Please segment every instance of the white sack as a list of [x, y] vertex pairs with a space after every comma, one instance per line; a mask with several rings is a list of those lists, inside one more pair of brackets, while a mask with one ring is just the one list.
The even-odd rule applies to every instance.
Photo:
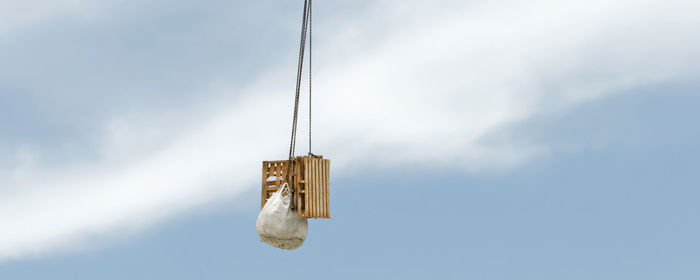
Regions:
[[304, 242], [307, 235], [308, 227], [308, 223], [306, 218], [298, 216], [297, 213], [291, 210], [291, 196], [286, 182], [282, 187], [271, 196], [266, 203], [260, 213], [256, 223], [256, 227], [258, 234], [262, 241], [279, 248], [284, 249], [291, 250], [299, 248]]

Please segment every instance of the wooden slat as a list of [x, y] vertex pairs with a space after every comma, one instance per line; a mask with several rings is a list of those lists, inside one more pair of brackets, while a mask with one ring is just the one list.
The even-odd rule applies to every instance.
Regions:
[[297, 189], [297, 215], [303, 216], [303, 210], [305, 209], [304, 200], [304, 196], [302, 195], [301, 194], [303, 190], [305, 194], [305, 191], [304, 186], [300, 182], [304, 180], [303, 175], [301, 172], [301, 163], [299, 160], [295, 160], [295, 173], [294, 173], [298, 178], [298, 182], [296, 183]]
[[306, 195], [306, 208], [303, 214], [307, 217], [312, 217], [313, 205], [313, 196], [314, 192], [313, 185], [313, 176], [312, 178], [313, 171], [313, 167], [310, 162], [310, 158], [304, 158], [304, 160], [306, 171], [305, 173], [307, 182], [306, 187], [308, 191]]
[[330, 209], [330, 160], [326, 160], [326, 173], [325, 171], [326, 177], [326, 182], [327, 188], [326, 192], [325, 197], [327, 204], [326, 206], [327, 210], [327, 218], [331, 218]]
[[322, 189], [321, 198], [323, 202], [322, 207], [322, 217], [327, 219], [328, 215], [328, 202], [327, 198], [328, 186], [327, 169], [326, 164], [326, 160], [321, 160], [322, 172], [321, 171], [322, 185]]
[[326, 209], [327, 213], [326, 218], [331, 218], [330, 211], [330, 160], [325, 160], [326, 170], [325, 168], [325, 173], [326, 179], [325, 177], [326, 189], [325, 197], [326, 205]]
[[275, 164], [275, 169], [276, 183], [274, 184], [278, 187], [282, 185], [280, 185], [281, 164]]
[[323, 181], [323, 160], [321, 159], [316, 159], [318, 169], [317, 173], [318, 183], [318, 192], [317, 196], [318, 200], [318, 204], [317, 217], [322, 218], [325, 216], [324, 205], [325, 205], [324, 196], [324, 185], [325, 185]]
[[321, 171], [320, 164], [320, 160], [318, 159], [314, 159], [315, 172], [314, 176], [316, 181], [315, 188], [316, 186], [315, 201], [316, 199], [315, 206], [314, 217], [316, 218], [321, 217], [322, 213], [321, 211], [322, 209], [322, 201], [320, 197], [322, 190], [321, 185], [322, 187], [322, 183], [320, 175]]
[[[307, 206], [308, 201], [307, 197], [308, 189], [308, 183], [306, 183], [307, 180], [306, 175], [306, 166], [305, 168], [303, 157], [302, 159], [298, 159], [296, 162], [298, 168], [297, 172], [299, 180], [299, 184], [300, 188], [304, 190], [304, 195], [299, 195], [300, 203], [301, 203], [300, 208], [298, 212], [300, 216], [305, 216], [306, 214], [305, 213]], [[301, 184], [301, 180], [306, 182], [303, 184]]]
[[310, 217], [316, 217], [317, 215], [316, 211], [317, 209], [317, 195], [318, 193], [317, 188], [317, 184], [318, 182], [316, 176], [317, 172], [316, 171], [315, 159], [309, 158], [310, 173], [311, 187], [312, 191], [311, 196], [311, 202], [309, 205], [310, 209], [309, 213]]
[[326, 162], [325, 160], [320, 160], [321, 166], [321, 170], [320, 174], [321, 178], [321, 183], [322, 185], [320, 194], [322, 203], [321, 206], [321, 217], [325, 219], [328, 215], [328, 211], [327, 206], [328, 206], [328, 202], [326, 198], [327, 189]]
[[294, 174], [295, 180], [295, 187], [296, 195], [295, 199], [296, 209], [297, 215], [302, 215], [303, 207], [304, 209], [303, 201], [303, 197], [301, 194], [304, 192], [303, 187], [301, 183], [303, 180], [300, 173], [298, 168], [299, 166], [299, 161], [295, 160], [293, 164], [294, 168], [294, 170], [292, 174]]
[[309, 191], [307, 196], [306, 209], [305, 213], [307, 217], [313, 217], [314, 198], [315, 190], [313, 174], [314, 170], [311, 158], [306, 157], [305, 160], [307, 171], [307, 180], [308, 182], [306, 186]]
[[310, 194], [312, 194], [312, 189], [310, 188], [311, 182], [309, 175], [309, 171], [310, 171], [307, 158], [302, 158], [299, 163], [302, 163], [304, 168], [303, 172], [304, 176], [305, 184], [304, 186], [306, 191], [304, 195], [304, 209], [301, 210], [301, 215], [305, 217], [309, 216], [308, 210], [310, 199]]
[[317, 159], [313, 159], [314, 171], [315, 188], [314, 197], [315, 202], [314, 205], [314, 209], [313, 216], [315, 217], [319, 217], [320, 213], [320, 202], [321, 202], [319, 198], [320, 190], [320, 183], [321, 183], [319, 175], [319, 160]]
[[326, 199], [326, 194], [328, 189], [327, 182], [326, 171], [325, 160], [321, 159], [320, 162], [321, 170], [320, 174], [321, 178], [321, 188], [322, 190], [320, 194], [320, 198], [322, 202], [321, 207], [321, 217], [323, 218], [327, 218], [328, 214], [327, 205], [328, 207], [328, 202]]
[[288, 162], [289, 168], [288, 175], [292, 177], [293, 181], [289, 184], [291, 184], [295, 192], [294, 203], [296, 208], [297, 214], [301, 206], [300, 198], [299, 194], [301, 190], [301, 187], [298, 182], [299, 182], [298, 169], [298, 165], [296, 161], [291, 161], [293, 162]]
[[303, 189], [303, 187], [300, 183], [303, 178], [301, 178], [300, 167], [300, 163], [299, 161], [295, 159], [292, 164], [293, 166], [293, 171], [294, 181], [296, 193], [296, 207], [297, 215], [301, 215], [302, 212], [304, 208], [303, 200], [301, 195], [300, 194]]
[[266, 203], [266, 195], [267, 197], [266, 187], [265, 182], [266, 184], [266, 168], [267, 162], [263, 161], [262, 166], [262, 184], [261, 203], [261, 209], [263, 208], [265, 203]]
[[322, 204], [323, 202], [321, 198], [322, 191], [322, 187], [321, 170], [322, 170], [320, 165], [322, 160], [318, 159], [314, 159], [315, 171], [315, 177], [317, 181], [316, 184], [316, 194], [315, 217], [322, 217]]

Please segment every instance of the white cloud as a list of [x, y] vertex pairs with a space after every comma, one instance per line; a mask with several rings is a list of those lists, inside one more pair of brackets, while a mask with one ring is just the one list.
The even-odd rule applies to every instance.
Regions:
[[[566, 108], [623, 90], [697, 73], [700, 21], [693, 13], [698, 8], [696, 4], [647, 1], [586, 1], [472, 2], [380, 1], [357, 20], [317, 28], [315, 75], [315, 149], [334, 160], [334, 174], [343, 174], [344, 168], [415, 163], [427, 165], [461, 163], [460, 167], [471, 171], [515, 166], [539, 152], [525, 147], [494, 146], [479, 139], [495, 128], [538, 114]], [[148, 115], [129, 116], [107, 123], [100, 157], [94, 161], [47, 166], [37, 165], [37, 155], [4, 185], [0, 203], [0, 259], [18, 258], [82, 244], [84, 238], [123, 229], [139, 228], [213, 200], [234, 195], [257, 186], [260, 160], [285, 157], [288, 143], [294, 66], [286, 62], [242, 89], [213, 81], [212, 90], [244, 93], [238, 98], [212, 100], [209, 106], [194, 108], [176, 116], [183, 126]], [[305, 151], [305, 121], [302, 117], [298, 150]]]

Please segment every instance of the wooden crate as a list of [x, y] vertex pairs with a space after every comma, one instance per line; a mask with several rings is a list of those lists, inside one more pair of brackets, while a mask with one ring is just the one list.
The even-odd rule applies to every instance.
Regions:
[[261, 209], [266, 202], [271, 196], [274, 192], [278, 190], [283, 184], [287, 182], [288, 176], [287, 178], [288, 166], [291, 161], [285, 160], [281, 161], [263, 161], [262, 174], [262, 194]]
[[330, 218], [329, 205], [329, 178], [330, 160], [325, 159], [321, 156], [304, 156], [297, 157], [293, 160], [271, 161], [263, 161], [262, 179], [261, 208], [263, 207], [269, 197], [285, 183], [291, 180], [290, 187], [292, 189], [293, 201], [293, 209], [297, 211], [298, 215], [309, 218]]

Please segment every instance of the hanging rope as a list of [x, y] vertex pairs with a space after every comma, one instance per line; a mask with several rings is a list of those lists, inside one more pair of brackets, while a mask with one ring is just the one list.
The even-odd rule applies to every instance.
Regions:
[[[286, 177], [288, 182], [295, 185], [298, 178], [294, 175], [296, 168], [294, 159], [296, 143], [296, 138], [298, 115], [299, 103], [304, 59], [307, 31], [307, 27], [311, 33], [311, 22], [312, 0], [305, 0], [304, 5], [301, 36], [298, 61], [297, 77], [295, 93], [294, 109], [293, 113], [292, 128], [290, 144], [289, 157]], [[309, 44], [309, 154], [311, 154], [311, 85], [312, 81], [311, 76], [312, 69], [311, 62], [311, 35], [310, 33]], [[296, 199], [291, 199], [291, 208], [296, 210]], [[289, 190], [294, 198], [294, 188], [289, 189]]]
[[[292, 125], [292, 130], [290, 144], [289, 157], [290, 161], [294, 157], [296, 144], [296, 137], [298, 118], [299, 103], [304, 59], [307, 34], [307, 30], [310, 29], [311, 5], [312, 0], [305, 0], [304, 5], [301, 36], [299, 54], [297, 78], [294, 107]], [[310, 49], [309, 86], [309, 97], [310, 99], [309, 106], [311, 106], [311, 49]], [[309, 111], [309, 125], [311, 129], [311, 111]], [[311, 137], [309, 137], [309, 154], [311, 151]], [[311, 136], [311, 131], [309, 128], [309, 136]]]
[[312, 53], [313, 31], [313, 20], [312, 5], [311, 0], [309, 0], [309, 41], [309, 131], [308, 129], [309, 135], [308, 139], [309, 143], [309, 150], [308, 154], [313, 156], [312, 151], [312, 121]]

